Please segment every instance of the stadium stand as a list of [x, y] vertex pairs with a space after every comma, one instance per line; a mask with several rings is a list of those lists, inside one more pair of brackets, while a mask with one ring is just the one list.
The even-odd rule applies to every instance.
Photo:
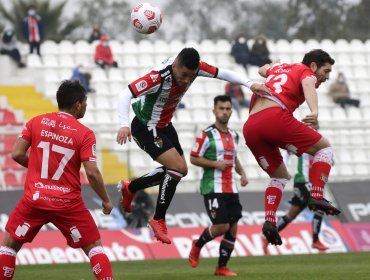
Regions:
[[[27, 96], [21, 95], [26, 102], [16, 101], [13, 96], [19, 94], [5, 92], [1, 86], [1, 95], [7, 96], [7, 102], [15, 109], [23, 110], [24, 118], [28, 119], [38, 111], [44, 112], [56, 109], [45, 104], [43, 100], [54, 100], [55, 93], [59, 80], [69, 77], [74, 66], [80, 64], [92, 73], [92, 86], [97, 92], [89, 95], [88, 110], [82, 122], [94, 129], [101, 143], [102, 165], [103, 174], [107, 183], [116, 183], [121, 177], [128, 178], [152, 169], [153, 165], [145, 153], [141, 152], [134, 143], [121, 147], [115, 143], [115, 136], [118, 126], [115, 106], [118, 94], [129, 82], [135, 79], [168, 56], [175, 54], [185, 46], [197, 47], [204, 61], [217, 66], [232, 69], [255, 80], [263, 81], [258, 75], [256, 67], [250, 67], [247, 73], [235, 63], [229, 55], [231, 43], [226, 40], [211, 41], [205, 40], [201, 42], [191, 41], [184, 42], [178, 41], [167, 42], [162, 40], [155, 41], [143, 40], [138, 43], [128, 40], [123, 43], [111, 39], [110, 43], [115, 55], [120, 60], [120, 68], [105, 71], [94, 66], [93, 57], [95, 45], [82, 41], [73, 42], [63, 41], [59, 44], [47, 40], [42, 46], [43, 59], [30, 54], [27, 59], [29, 70], [20, 70], [19, 75], [28, 75], [33, 72], [39, 74], [35, 76], [34, 83], [43, 94], [44, 98], [34, 96], [31, 90], [27, 89]], [[345, 71], [353, 97], [360, 99], [362, 107], [343, 109], [335, 105], [326, 95], [330, 80], [317, 90], [319, 94], [321, 131], [332, 142], [336, 156], [335, 164], [330, 181], [338, 181], [370, 178], [370, 128], [370, 103], [369, 99], [370, 77], [370, 40], [364, 43], [358, 40], [347, 41], [342, 39], [335, 42], [327, 39], [320, 41], [311, 39], [306, 42], [299, 40], [288, 41], [284, 40], [268, 41], [268, 45], [272, 59], [279, 59], [283, 62], [300, 62], [305, 52], [314, 48], [322, 48], [332, 54], [337, 62], [333, 69], [332, 78], [340, 71]], [[183, 99], [186, 108], [177, 111], [173, 122], [178, 131], [187, 159], [194, 139], [201, 129], [208, 125], [213, 104], [213, 97], [224, 92], [224, 81], [198, 78]], [[234, 113], [230, 126], [236, 129], [241, 136], [239, 157], [246, 168], [252, 182], [258, 182], [267, 178], [259, 169], [256, 162], [243, 142], [242, 126], [248, 115], [247, 110], [243, 110], [241, 119]], [[15, 112], [1, 105], [0, 114], [0, 126], [16, 126], [20, 124]], [[182, 190], [195, 191], [199, 184], [194, 184], [201, 176], [197, 168], [189, 164], [189, 174], [184, 181]], [[9, 182], [16, 183], [23, 177], [10, 167], [3, 177]], [[0, 144], [2, 155], [9, 150], [9, 141], [13, 136], [0, 137]], [[309, 110], [304, 106], [295, 114], [302, 118]], [[291, 164], [294, 170], [294, 159]], [[2, 166], [5, 161], [2, 156]]]

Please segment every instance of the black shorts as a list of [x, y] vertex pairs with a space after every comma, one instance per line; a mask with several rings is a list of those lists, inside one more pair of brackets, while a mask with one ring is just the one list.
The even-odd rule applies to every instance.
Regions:
[[310, 198], [310, 192], [308, 183], [295, 183], [294, 186], [294, 195], [291, 200], [291, 204], [297, 206], [302, 210], [307, 207], [309, 196]]
[[152, 157], [153, 160], [155, 160], [162, 154], [171, 148], [175, 148], [180, 155], [183, 155], [183, 151], [179, 142], [178, 136], [176, 131], [170, 122], [167, 127], [163, 128], [155, 128], [155, 131], [152, 130], [147, 126], [141, 123], [139, 119], [136, 117], [132, 120], [131, 127], [131, 131], [133, 138], [140, 148]]
[[211, 220], [212, 224], [232, 224], [237, 223], [242, 216], [242, 207], [239, 201], [239, 194], [235, 193], [226, 193], [228, 194], [220, 193], [212, 193], [204, 195], [204, 201], [207, 212]]

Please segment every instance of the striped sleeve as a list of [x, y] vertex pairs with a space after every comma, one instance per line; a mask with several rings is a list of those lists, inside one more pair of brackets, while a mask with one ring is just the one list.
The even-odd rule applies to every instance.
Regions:
[[137, 97], [150, 94], [155, 93], [157, 92], [161, 85], [161, 77], [157, 70], [156, 72], [154, 70], [142, 77], [134, 81], [128, 85], [129, 88], [134, 97]]
[[203, 157], [205, 152], [209, 146], [209, 140], [206, 133], [203, 130], [198, 136], [192, 148], [191, 155], [191, 156], [198, 157]]
[[198, 76], [214, 78], [217, 77], [218, 72], [218, 68], [214, 66], [208, 64], [202, 61], [201, 60], [199, 67], [199, 69]]

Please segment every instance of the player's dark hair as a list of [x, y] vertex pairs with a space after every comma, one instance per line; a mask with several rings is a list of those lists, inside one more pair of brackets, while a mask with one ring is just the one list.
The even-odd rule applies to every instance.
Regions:
[[193, 48], [185, 48], [178, 54], [177, 58], [176, 58], [179, 64], [191, 70], [196, 70], [199, 66], [200, 61], [200, 57], [198, 51]]
[[325, 63], [329, 63], [330, 65], [334, 65], [335, 61], [334, 59], [330, 57], [330, 55], [326, 52], [320, 49], [315, 49], [305, 54], [302, 63], [309, 67], [312, 62], [315, 62], [318, 68], [319, 68], [325, 64]]
[[59, 87], [56, 94], [56, 97], [59, 109], [70, 109], [77, 102], [82, 102], [86, 96], [86, 91], [83, 86], [82, 86], [78, 80], [64, 80]]
[[219, 95], [215, 97], [214, 100], [214, 107], [216, 107], [217, 103], [220, 102], [228, 102], [232, 103], [231, 101], [231, 97], [227, 95]]

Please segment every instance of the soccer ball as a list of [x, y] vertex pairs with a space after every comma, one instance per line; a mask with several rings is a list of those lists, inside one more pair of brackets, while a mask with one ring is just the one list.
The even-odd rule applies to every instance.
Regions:
[[158, 7], [154, 7], [148, 3], [141, 3], [134, 8], [131, 13], [131, 21], [134, 28], [137, 32], [146, 34], [150, 34], [158, 30], [162, 22], [162, 17], [160, 9]]

